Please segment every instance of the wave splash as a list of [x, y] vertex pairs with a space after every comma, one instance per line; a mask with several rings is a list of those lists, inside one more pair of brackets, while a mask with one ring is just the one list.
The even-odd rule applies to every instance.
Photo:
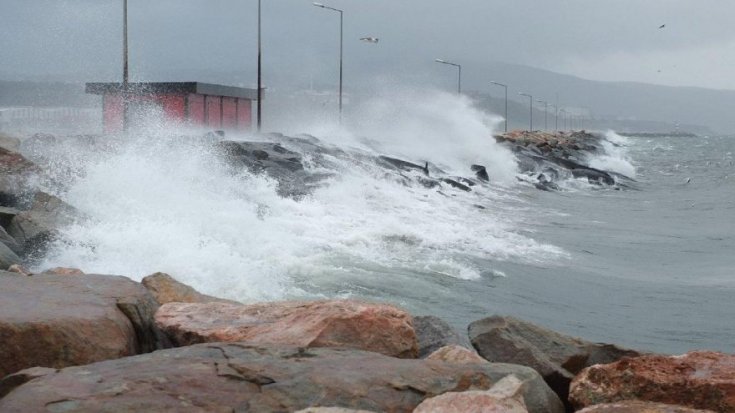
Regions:
[[[436, 110], [436, 106], [453, 107], [456, 98], [437, 93], [433, 104], [413, 107], [416, 117], [435, 120], [427, 125], [410, 116], [404, 125], [399, 117], [387, 119], [389, 103], [371, 102], [357, 128], [332, 135], [326, 132], [321, 162], [308, 162], [315, 154], [302, 152], [306, 169], [328, 177], [308, 195], [298, 198], [278, 196], [277, 182], [263, 174], [254, 174], [245, 170], [233, 171], [205, 139], [186, 139], [171, 131], [151, 131], [127, 137], [101, 137], [107, 144], [66, 143], [64, 147], [46, 147], [54, 156], [35, 156], [60, 184], [50, 189], [80, 211], [87, 219], [62, 230], [62, 237], [36, 267], [65, 266], [80, 268], [87, 272], [124, 274], [137, 279], [156, 271], [167, 272], [203, 292], [248, 302], [324, 293], [319, 284], [326, 274], [338, 277], [343, 271], [369, 274], [378, 283], [396, 273], [427, 277], [444, 276], [470, 280], [494, 273], [487, 263], [494, 261], [546, 262], [566, 255], [560, 248], [543, 244], [519, 232], [523, 221], [521, 201], [509, 185], [480, 185], [468, 193], [448, 186], [439, 190], [394, 178], [379, 166], [357, 160], [388, 153], [405, 156], [415, 153], [409, 160], [430, 160], [452, 171], [468, 173], [470, 163], [483, 163], [497, 183], [516, 173], [512, 155], [494, 142], [489, 121], [464, 100], [458, 103], [467, 110]], [[278, 141], [291, 150], [303, 150], [276, 135], [239, 138]], [[355, 293], [348, 284], [334, 293]], [[335, 143], [347, 135], [353, 138], [349, 143]], [[431, 146], [439, 140], [448, 140], [446, 145]]]
[[604, 139], [600, 140], [604, 153], [593, 156], [589, 159], [589, 165], [594, 168], [602, 170], [615, 172], [634, 179], [636, 178], [636, 169], [627, 153], [627, 147], [630, 143], [628, 138], [617, 134], [613, 131], [607, 131], [604, 135]]

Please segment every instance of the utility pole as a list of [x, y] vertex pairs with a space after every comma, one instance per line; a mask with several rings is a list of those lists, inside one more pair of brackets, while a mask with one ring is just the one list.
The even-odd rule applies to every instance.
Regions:
[[127, 132], [129, 124], [128, 102], [129, 96], [129, 76], [128, 53], [128, 0], [123, 0], [123, 83], [123, 88], [122, 92], [123, 96], [123, 131]]

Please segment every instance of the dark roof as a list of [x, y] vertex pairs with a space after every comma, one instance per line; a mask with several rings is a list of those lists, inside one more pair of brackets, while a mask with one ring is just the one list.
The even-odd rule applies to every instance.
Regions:
[[[129, 83], [128, 86], [130, 92], [134, 94], [196, 94], [240, 98], [252, 100], [257, 100], [257, 89], [252, 89], [196, 82], [154, 82], [150, 83]], [[116, 94], [124, 92], [122, 83], [86, 83], [86, 93], [102, 95], [107, 94]]]

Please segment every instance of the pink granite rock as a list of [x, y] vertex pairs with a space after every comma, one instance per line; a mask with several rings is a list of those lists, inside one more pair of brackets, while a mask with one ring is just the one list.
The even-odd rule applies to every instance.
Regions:
[[413, 358], [417, 357], [418, 345], [410, 314], [400, 309], [386, 304], [374, 304], [348, 300], [329, 300], [309, 302], [275, 302], [241, 306], [223, 303], [170, 303], [162, 305], [155, 316], [157, 325], [168, 335], [175, 345], [182, 346], [206, 342], [246, 342], [256, 344], [279, 344], [306, 347], [342, 347], [366, 350], [400, 358]]
[[679, 405], [697, 409], [707, 409], [719, 412], [735, 412], [735, 355], [704, 351], [688, 353], [680, 356], [652, 355], [622, 359], [614, 363], [593, 366], [584, 370], [573, 380], [570, 390], [570, 401], [579, 408], [602, 403], [609, 403], [624, 400], [640, 400]]

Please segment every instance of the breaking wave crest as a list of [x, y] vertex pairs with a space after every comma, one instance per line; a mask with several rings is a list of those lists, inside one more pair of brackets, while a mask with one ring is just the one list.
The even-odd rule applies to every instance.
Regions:
[[[489, 264], [494, 261], [547, 262], [566, 255], [560, 248], [538, 242], [521, 233], [523, 202], [509, 185], [481, 185], [468, 192], [447, 186], [439, 190], [392, 177], [379, 165], [364, 161], [368, 157], [386, 154], [407, 157], [412, 161], [433, 161], [451, 170], [470, 175], [469, 163], [485, 163], [492, 178], [501, 182], [516, 171], [512, 155], [491, 140], [491, 125], [465, 101], [457, 101], [441, 94], [432, 105], [418, 105], [414, 116], [435, 120], [427, 125], [413, 118], [401, 126], [397, 117], [381, 130], [366, 114], [354, 131], [325, 134], [326, 143], [317, 143], [322, 161], [310, 161], [313, 155], [278, 135], [239, 138], [276, 141], [302, 154], [306, 168], [327, 178], [303, 197], [280, 196], [275, 179], [231, 168], [213, 148], [214, 138], [184, 138], [172, 131], [140, 132], [135, 136], [100, 137], [92, 144], [81, 139], [39, 149], [33, 155], [53, 175], [48, 188], [79, 210], [85, 219], [63, 229], [63, 236], [36, 267], [65, 266], [81, 268], [86, 272], [123, 274], [137, 279], [156, 271], [166, 272], [204, 292], [248, 302], [322, 293], [320, 285], [326, 274], [333, 278], [348, 272], [367, 273], [376, 280], [398, 273], [419, 277], [447, 276], [467, 280], [497, 273]], [[382, 118], [389, 115], [388, 104], [373, 101], [371, 112]], [[334, 294], [360, 292], [345, 284]], [[437, 111], [434, 106], [449, 106], [458, 104], [459, 109]], [[354, 136], [350, 143], [337, 144], [339, 137]]]

